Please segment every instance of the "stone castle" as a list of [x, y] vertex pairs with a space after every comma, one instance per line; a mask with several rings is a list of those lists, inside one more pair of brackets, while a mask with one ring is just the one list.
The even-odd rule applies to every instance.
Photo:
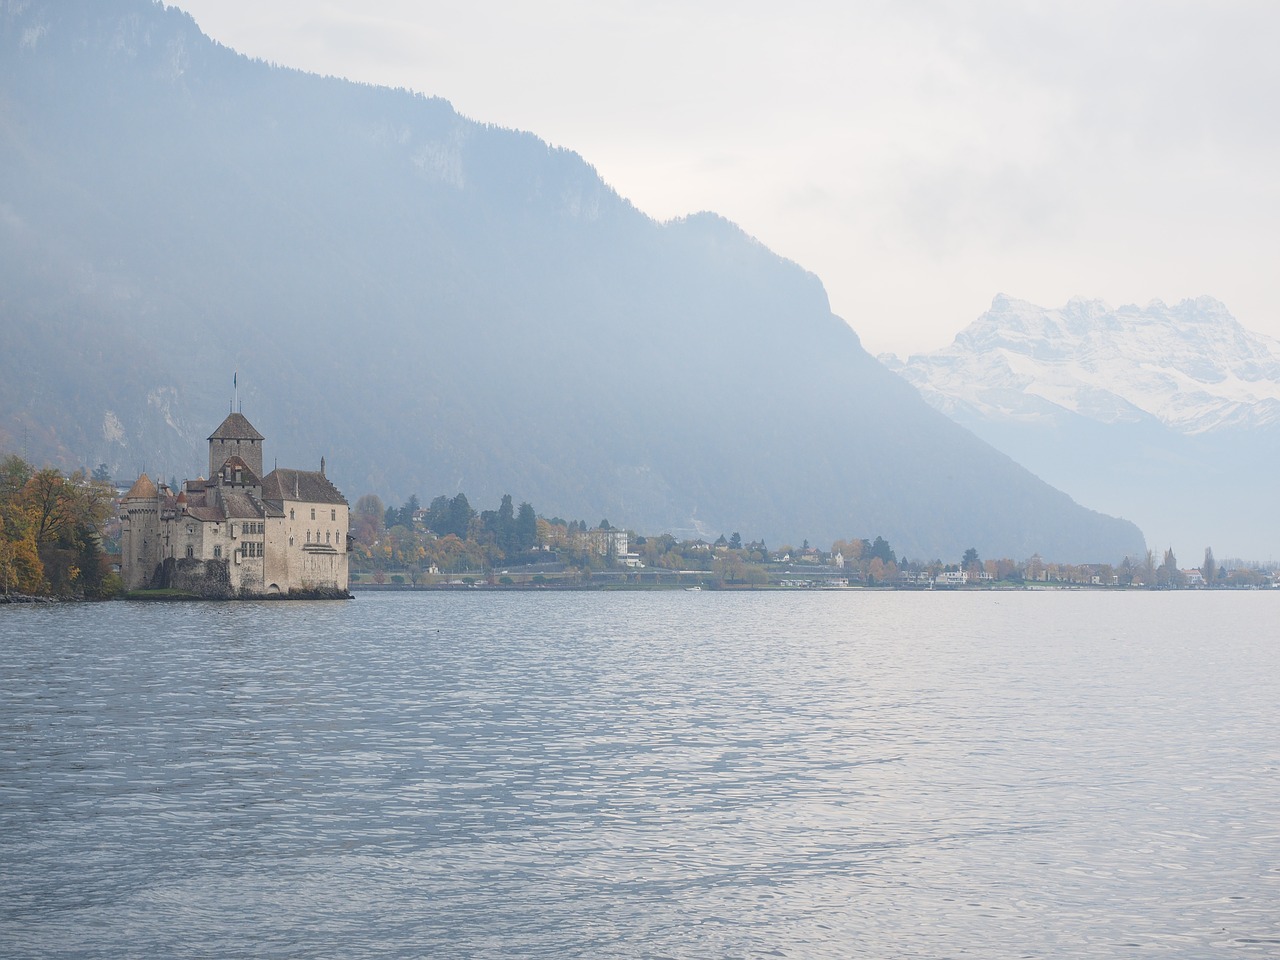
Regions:
[[318, 472], [277, 468], [263, 477], [263, 437], [241, 413], [230, 413], [209, 438], [209, 479], [186, 480], [176, 493], [142, 473], [124, 498], [122, 509], [121, 569], [127, 590], [170, 588], [208, 598], [301, 597], [349, 597], [348, 555], [349, 509], [347, 501], [326, 476], [323, 457]]

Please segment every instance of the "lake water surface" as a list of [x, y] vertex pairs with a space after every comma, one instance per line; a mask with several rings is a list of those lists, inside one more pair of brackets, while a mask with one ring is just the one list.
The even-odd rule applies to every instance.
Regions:
[[1280, 593], [680, 593], [392, 593], [340, 603], [111, 604], [0, 608], [0, 957], [1280, 957]]

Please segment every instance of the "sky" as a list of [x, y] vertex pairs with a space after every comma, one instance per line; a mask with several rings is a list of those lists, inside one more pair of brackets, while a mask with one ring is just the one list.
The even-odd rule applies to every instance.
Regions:
[[208, 35], [243, 53], [286, 66], [439, 96], [475, 120], [528, 131], [584, 157], [613, 188], [658, 221], [711, 209], [823, 279], [834, 312], [851, 324], [871, 352], [905, 355], [940, 348], [987, 309], [997, 292], [1054, 308], [1076, 295], [1121, 304], [1214, 295], [1249, 329], [1280, 338], [1280, 55], [1280, 4], [1265, 2], [926, 0], [795, 0], [785, 5], [757, 0], [424, 2], [420, 0], [177, 0]]

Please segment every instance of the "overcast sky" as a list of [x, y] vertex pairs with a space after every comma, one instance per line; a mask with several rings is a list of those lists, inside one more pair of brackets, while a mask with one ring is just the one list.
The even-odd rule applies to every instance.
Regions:
[[658, 220], [712, 209], [822, 278], [835, 312], [852, 324], [871, 351], [917, 352], [945, 345], [1001, 292], [1052, 308], [1079, 294], [1119, 305], [1211, 294], [1251, 328], [1280, 338], [1280, 3], [1155, 0], [1068, 3], [935, 0], [870, 2], [721, 0], [426, 2], [419, 0], [178, 0], [210, 36], [244, 53], [288, 66], [439, 95], [473, 119], [526, 130], [583, 155], [617, 191]]

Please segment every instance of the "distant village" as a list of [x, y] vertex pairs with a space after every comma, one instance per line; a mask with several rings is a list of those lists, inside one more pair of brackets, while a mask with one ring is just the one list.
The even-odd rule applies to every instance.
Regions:
[[713, 589], [824, 589], [869, 588], [910, 590], [1044, 588], [1152, 589], [1269, 588], [1280, 583], [1276, 570], [1238, 560], [1217, 563], [1209, 550], [1201, 567], [1180, 567], [1171, 550], [1111, 564], [1061, 564], [1033, 556], [1025, 560], [983, 559], [973, 547], [951, 562], [902, 559], [884, 538], [839, 540], [824, 551], [807, 543], [771, 548], [761, 541], [744, 541], [738, 532], [708, 539], [679, 539], [669, 534], [647, 536], [611, 525], [606, 518], [595, 525], [538, 516], [528, 502], [515, 509], [508, 495], [496, 510], [474, 512], [463, 493], [452, 498], [440, 496], [424, 509], [415, 496], [399, 508], [387, 508], [375, 494], [362, 496], [352, 509], [351, 581], [354, 589], [406, 589], [476, 587], [617, 587], [641, 589], [684, 586]]

